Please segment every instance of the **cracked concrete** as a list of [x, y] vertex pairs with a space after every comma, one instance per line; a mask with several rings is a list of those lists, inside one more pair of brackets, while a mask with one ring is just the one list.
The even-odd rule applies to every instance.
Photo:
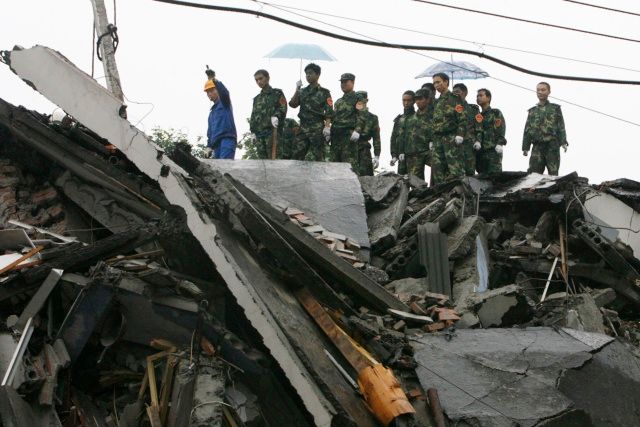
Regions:
[[[514, 329], [459, 330], [450, 342], [440, 335], [424, 335], [412, 340], [419, 379], [423, 387], [435, 387], [438, 391], [443, 409], [454, 425], [507, 426], [637, 425], [627, 423], [633, 417], [640, 416], [640, 360], [622, 344], [605, 335], [566, 329], [538, 328]], [[605, 416], [599, 403], [604, 399], [611, 408]], [[622, 406], [630, 404], [632, 408], [623, 415], [616, 414], [623, 411]], [[622, 395], [613, 381], [622, 384], [626, 393]], [[595, 384], [592, 380], [595, 376], [600, 380]]]

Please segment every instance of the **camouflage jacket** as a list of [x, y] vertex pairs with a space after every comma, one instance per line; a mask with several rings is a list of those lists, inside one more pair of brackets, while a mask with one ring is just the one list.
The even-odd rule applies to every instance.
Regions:
[[500, 110], [489, 107], [489, 108], [475, 116], [476, 140], [480, 142], [483, 150], [487, 150], [494, 149], [496, 145], [506, 145], [507, 142], [505, 138], [506, 124], [503, 115]]
[[412, 155], [427, 152], [429, 149], [429, 144], [432, 140], [431, 122], [433, 115], [433, 111], [429, 109], [422, 111], [419, 110], [407, 120], [407, 136], [405, 140], [405, 144], [400, 151], [406, 155]]
[[299, 100], [300, 110], [298, 115], [301, 127], [323, 127], [325, 119], [333, 117], [333, 103], [329, 89], [322, 88], [320, 85], [314, 86], [310, 85], [301, 89], [299, 93]]
[[267, 85], [253, 100], [253, 106], [250, 121], [250, 131], [254, 133], [258, 133], [272, 130], [271, 117], [276, 116], [281, 124], [283, 123], [287, 112], [287, 102], [282, 90], [273, 88]]
[[378, 116], [370, 112], [367, 107], [358, 112], [358, 124], [357, 126], [360, 130], [360, 136], [359, 143], [362, 144], [368, 143], [369, 140], [373, 138], [374, 155], [379, 157], [381, 150], [381, 145], [380, 130]]
[[462, 100], [450, 91], [447, 91], [436, 100], [432, 123], [432, 128], [435, 135], [446, 135], [465, 136], [467, 129], [467, 118]]
[[566, 132], [561, 107], [557, 104], [547, 102], [543, 105], [536, 105], [528, 110], [528, 116], [524, 131], [522, 149], [526, 151], [530, 150], [531, 145], [543, 142], [549, 142], [560, 146], [566, 144]]
[[[347, 130], [353, 130], [357, 128], [357, 109], [355, 108], [358, 98], [355, 91], [346, 93], [334, 103], [334, 117], [332, 127], [336, 129]], [[358, 129], [359, 133], [360, 129]]]
[[390, 145], [391, 156], [397, 158], [400, 153], [402, 153], [401, 149], [404, 149], [407, 132], [407, 122], [409, 118], [415, 114], [415, 110], [412, 109], [406, 110], [404, 114], [398, 115], [394, 120], [394, 125], [392, 131]]
[[480, 112], [480, 107], [475, 104], [470, 104], [463, 100], [465, 110], [465, 114], [467, 118], [467, 131], [465, 135], [463, 135], [465, 141], [471, 141], [472, 144], [477, 139], [476, 124], [475, 126], [477, 116]]

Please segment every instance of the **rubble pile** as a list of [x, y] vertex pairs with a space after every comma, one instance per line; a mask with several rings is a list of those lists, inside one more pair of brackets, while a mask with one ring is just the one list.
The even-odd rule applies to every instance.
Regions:
[[[58, 53], [40, 46], [4, 55], [14, 72], [74, 116], [53, 125], [46, 116], [0, 101], [0, 155], [4, 181], [0, 278], [0, 421], [5, 426], [298, 426], [637, 425], [640, 412], [639, 306], [640, 294], [639, 184], [625, 179], [592, 187], [575, 173], [560, 177], [506, 172], [489, 180], [473, 177], [429, 187], [416, 178], [386, 174], [358, 179], [346, 164], [287, 161], [220, 161], [195, 159], [187, 146], [176, 147], [170, 158], [120, 115], [122, 104]], [[63, 210], [57, 218], [43, 213], [54, 206]], [[49, 73], [69, 76], [51, 85]], [[91, 107], [76, 101], [91, 92]]]

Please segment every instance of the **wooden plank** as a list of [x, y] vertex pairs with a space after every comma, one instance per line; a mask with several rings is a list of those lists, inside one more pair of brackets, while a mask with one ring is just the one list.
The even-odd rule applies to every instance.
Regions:
[[27, 253], [23, 255], [0, 270], [0, 275], [12, 271], [17, 265], [31, 257], [35, 255], [39, 252], [44, 249], [44, 246], [39, 246], [37, 247], [32, 249]]

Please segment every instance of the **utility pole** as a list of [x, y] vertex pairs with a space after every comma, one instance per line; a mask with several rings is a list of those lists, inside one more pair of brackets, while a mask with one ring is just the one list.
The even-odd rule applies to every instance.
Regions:
[[115, 53], [113, 43], [113, 38], [110, 29], [115, 28], [113, 25], [109, 24], [105, 7], [104, 0], [90, 0], [92, 4], [94, 14], [95, 30], [99, 38], [101, 37], [99, 49], [101, 53], [102, 61], [106, 79], [107, 87], [117, 98], [124, 102], [124, 98], [119, 75], [115, 59]]

